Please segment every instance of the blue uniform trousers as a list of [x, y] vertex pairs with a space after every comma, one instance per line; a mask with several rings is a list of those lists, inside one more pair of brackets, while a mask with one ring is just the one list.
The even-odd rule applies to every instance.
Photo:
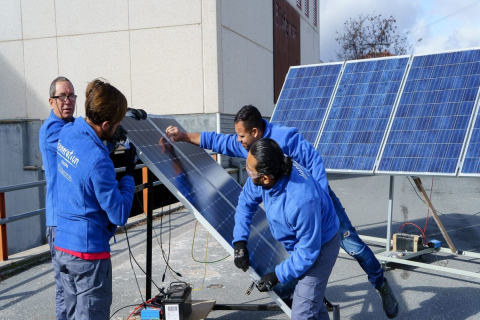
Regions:
[[339, 230], [342, 236], [341, 247], [351, 256], [357, 261], [368, 276], [368, 279], [375, 289], [379, 289], [384, 281], [383, 271], [379, 262], [372, 251], [360, 238], [357, 233], [355, 228], [352, 225], [340, 201], [329, 186], [329, 193], [335, 208], [336, 213], [339, 219], [340, 225]]
[[110, 307], [112, 303], [112, 267], [110, 259], [92, 260], [84, 260], [59, 250], [56, 250], [58, 264], [64, 291], [67, 319], [72, 320], [86, 319], [105, 320], [109, 319], [110, 313]]
[[313, 265], [305, 274], [298, 278], [298, 282], [295, 288], [292, 307], [292, 320], [306, 320], [329, 319], [328, 312], [323, 301], [328, 280], [336, 261], [339, 252], [341, 235], [338, 232], [332, 239], [322, 245], [319, 257]]
[[67, 319], [66, 314], [64, 299], [64, 292], [57, 263], [56, 254], [54, 244], [56, 233], [56, 226], [47, 226], [46, 229], [47, 241], [49, 245], [54, 272], [54, 276], [56, 284], [56, 295], [55, 297], [56, 305], [55, 309], [56, 313], [56, 320], [63, 320]]

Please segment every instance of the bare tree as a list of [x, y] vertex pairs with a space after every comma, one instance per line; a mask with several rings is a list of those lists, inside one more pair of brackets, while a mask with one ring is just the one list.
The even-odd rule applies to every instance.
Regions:
[[344, 23], [344, 27], [343, 34], [336, 30], [337, 38], [334, 39], [340, 44], [340, 50], [336, 51], [338, 60], [345, 60], [362, 59], [395, 55], [400, 55], [405, 54], [411, 50], [411, 44], [409, 46], [406, 35], [402, 36], [397, 33], [396, 19], [392, 16], [383, 19], [381, 14], [372, 14], [370, 15], [360, 15], [355, 19], [351, 18]]

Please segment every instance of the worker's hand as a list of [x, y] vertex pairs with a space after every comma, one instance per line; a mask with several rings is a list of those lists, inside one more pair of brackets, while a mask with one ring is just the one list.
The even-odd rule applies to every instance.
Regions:
[[275, 272], [271, 272], [264, 275], [260, 281], [259, 281], [257, 286], [259, 291], [261, 292], [265, 292], [273, 290], [274, 286], [279, 282], [278, 277], [277, 277]]
[[234, 250], [234, 262], [236, 266], [237, 267], [241, 269], [245, 272], [247, 271], [250, 265], [248, 250], [246, 246], [248, 244], [244, 241], [239, 241], [234, 244], [235, 249]]
[[168, 126], [166, 130], [166, 136], [172, 141], [170, 142], [186, 141], [187, 137], [187, 134], [179, 129], [178, 127], [172, 126]]
[[136, 149], [134, 145], [130, 143], [130, 148], [125, 150], [124, 154], [125, 158], [125, 170], [126, 174], [132, 176], [133, 178], [134, 174], [135, 166], [137, 157], [136, 156]]
[[147, 113], [142, 109], [127, 108], [127, 116], [129, 116], [138, 120], [145, 119], [147, 118]]

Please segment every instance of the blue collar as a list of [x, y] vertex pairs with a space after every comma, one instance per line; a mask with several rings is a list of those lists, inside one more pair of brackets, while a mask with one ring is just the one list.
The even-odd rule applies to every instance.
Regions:
[[106, 151], [108, 152], [107, 148], [103, 142], [97, 135], [91, 126], [87, 123], [83, 117], [77, 117], [74, 123], [74, 127], [78, 132], [83, 133], [87, 135], [98, 145]]
[[263, 119], [263, 120], [265, 124], [265, 128], [263, 136], [263, 138], [268, 138], [270, 137], [273, 125], [265, 119]]
[[268, 189], [264, 189], [269, 196], [273, 198], [277, 197], [283, 193], [285, 192], [286, 186], [289, 180], [289, 176], [285, 176], [285, 175], [280, 177], [272, 188]]
[[53, 110], [53, 108], [50, 113], [50, 117], [51, 117], [57, 120], [62, 121], [66, 123], [73, 122], [75, 121], [75, 119], [73, 116], [72, 119], [69, 121], [68, 121], [64, 119], [62, 119], [55, 114]]

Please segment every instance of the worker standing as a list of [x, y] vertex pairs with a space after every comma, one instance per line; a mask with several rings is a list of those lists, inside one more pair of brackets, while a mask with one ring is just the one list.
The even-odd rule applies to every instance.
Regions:
[[42, 156], [42, 161], [45, 173], [46, 185], [46, 199], [45, 206], [47, 243], [49, 244], [52, 263], [54, 271], [54, 278], [56, 283], [55, 306], [56, 320], [66, 320], [66, 316], [63, 289], [58, 268], [54, 245], [56, 235], [57, 219], [56, 204], [58, 203], [56, 182], [57, 174], [57, 145], [60, 132], [64, 125], [74, 121], [76, 97], [73, 85], [66, 77], [61, 76], [54, 79], [50, 86], [49, 94], [50, 116], [46, 119], [41, 128], [39, 134], [39, 145]]
[[117, 182], [113, 163], [109, 156], [109, 151], [103, 141], [110, 140], [127, 111], [127, 100], [121, 92], [109, 83], [96, 79], [88, 84], [86, 91], [85, 111], [86, 117], [77, 117], [75, 122], [64, 126], [60, 134], [57, 147], [58, 226], [55, 246], [61, 278], [64, 290], [67, 319], [109, 319], [112, 300], [112, 270], [109, 241], [115, 233], [117, 225], [123, 226], [128, 219], [133, 201], [134, 187], [135, 149], [132, 145], [125, 153], [126, 175]]

